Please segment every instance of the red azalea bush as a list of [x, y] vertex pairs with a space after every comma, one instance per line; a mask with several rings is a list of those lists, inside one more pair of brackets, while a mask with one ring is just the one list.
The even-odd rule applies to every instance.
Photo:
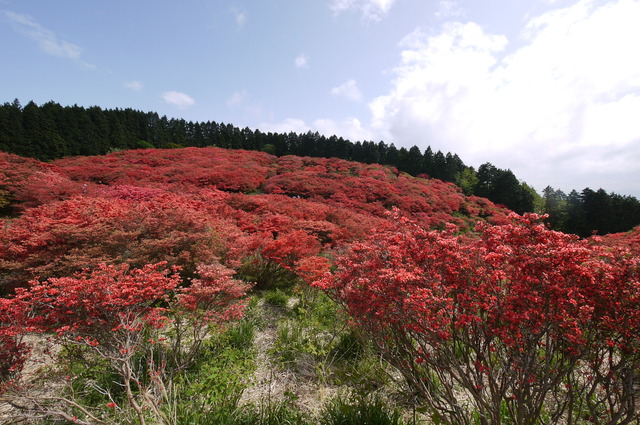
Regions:
[[614, 246], [618, 246], [627, 248], [631, 251], [639, 255], [640, 255], [640, 225], [629, 231], [622, 233], [609, 234], [602, 236], [603, 242], [609, 245]]
[[212, 148], [186, 148], [169, 150], [151, 149], [117, 152], [109, 155], [97, 157], [74, 157], [58, 160], [54, 162], [65, 175], [74, 180], [87, 183], [91, 182], [110, 185], [130, 185], [161, 186], [170, 185], [176, 188], [188, 188], [188, 190], [212, 186], [222, 190], [248, 192], [258, 189], [263, 183], [268, 173], [268, 167], [275, 161], [275, 157], [261, 152]]
[[[85, 270], [72, 277], [51, 278], [44, 282], [32, 281], [28, 287], [16, 289], [15, 296], [0, 301], [0, 353], [11, 355], [0, 362], [0, 377], [5, 379], [24, 362], [26, 353], [18, 338], [23, 335], [37, 333], [55, 337], [42, 342], [49, 347], [53, 345], [67, 349], [80, 348], [95, 358], [105, 360], [110, 372], [118, 376], [117, 386], [123, 389], [124, 395], [120, 396], [103, 387], [97, 390], [115, 405], [127, 404], [138, 423], [144, 424], [152, 417], [165, 424], [165, 413], [160, 406], [168, 400], [168, 385], [174, 374], [188, 366], [198, 354], [203, 340], [211, 330], [210, 324], [223, 324], [240, 317], [243, 312], [242, 299], [250, 285], [233, 279], [231, 271], [218, 264], [198, 267], [198, 277], [189, 286], [181, 287], [181, 279], [176, 269], [168, 270], [165, 262], [134, 269], [125, 266], [101, 265], [93, 271]], [[20, 405], [27, 417], [34, 412], [43, 417], [60, 418], [76, 423], [106, 423], [100, 418], [103, 414], [71, 397], [31, 394], [28, 387], [15, 385], [4, 388], [13, 404]], [[82, 418], [71, 419], [73, 410], [82, 412]], [[78, 376], [70, 375], [63, 379], [71, 383]], [[54, 382], [59, 382], [59, 377], [53, 376]], [[171, 358], [171, 367], [166, 366]]]
[[452, 424], [494, 424], [581, 423], [585, 421], [609, 424], [627, 423], [638, 418], [635, 397], [640, 361], [640, 260], [626, 251], [611, 249], [592, 241], [582, 241], [573, 236], [548, 230], [537, 215], [511, 216], [511, 223], [499, 226], [478, 224], [479, 237], [457, 236], [452, 228], [442, 232], [426, 230], [395, 213], [396, 225], [378, 232], [364, 241], [353, 244], [349, 252], [339, 260], [336, 272], [321, 279], [317, 284], [346, 306], [357, 327], [374, 341], [385, 356], [402, 374], [440, 421]]
[[[167, 276], [168, 272], [163, 268], [165, 262], [128, 271], [126, 265], [115, 266], [101, 265], [93, 271], [84, 271], [72, 277], [52, 278], [44, 282], [32, 281], [29, 287], [16, 289], [15, 297], [11, 299], [19, 310], [26, 309], [28, 319], [27, 326], [42, 331], [94, 339], [99, 343], [105, 338], [111, 338], [113, 333], [121, 329], [132, 331], [147, 323], [148, 318], [158, 316], [154, 312], [161, 311], [152, 306], [178, 286], [180, 280], [177, 274]], [[103, 331], [105, 336], [100, 336]]]
[[199, 353], [201, 345], [213, 325], [220, 327], [229, 322], [241, 318], [244, 313], [245, 304], [243, 300], [251, 285], [234, 278], [234, 271], [218, 263], [206, 264], [197, 267], [197, 278], [193, 279], [187, 287], [180, 288], [176, 294], [176, 301], [173, 312], [174, 321], [173, 326], [175, 337], [171, 352], [175, 364], [182, 365], [191, 363]]
[[[250, 193], [262, 198], [279, 193], [290, 195], [274, 199], [289, 210], [303, 204], [298, 196], [307, 197], [328, 206], [349, 210], [353, 214], [366, 214], [369, 219], [383, 217], [386, 210], [394, 206], [427, 218], [439, 213], [450, 218], [453, 212], [468, 216], [473, 223], [480, 216], [499, 221], [506, 218], [504, 211], [482, 198], [466, 197], [452, 184], [433, 179], [414, 178], [388, 167], [373, 164], [367, 165], [331, 158], [316, 158], [287, 156], [279, 158], [260, 152], [214, 148], [187, 148], [170, 150], [152, 149], [117, 152], [104, 156], [64, 158], [49, 164], [5, 154], [0, 159], [0, 208], [3, 202], [21, 203], [22, 209], [76, 196], [99, 195], [120, 197], [129, 195], [125, 192], [133, 187], [156, 189], [200, 197], [202, 191], [216, 188], [229, 193]], [[443, 221], [438, 217], [432, 224], [439, 224]], [[133, 191], [135, 196], [150, 195]], [[109, 190], [119, 186], [120, 190]]]
[[93, 267], [102, 262], [114, 264], [125, 263], [140, 267], [147, 263], [166, 261], [182, 267], [184, 276], [192, 274], [197, 264], [213, 262], [225, 249], [224, 236], [215, 230], [223, 224], [212, 214], [207, 214], [208, 204], [183, 196], [163, 192], [146, 200], [153, 193], [148, 190], [136, 191], [128, 189], [126, 194], [137, 199], [78, 197], [29, 209], [21, 216], [4, 224], [0, 230], [0, 270], [4, 273], [0, 282], [0, 291], [23, 285], [36, 276], [42, 278], [68, 276], [84, 268]]
[[22, 341], [22, 335], [18, 331], [16, 326], [24, 322], [24, 318], [21, 311], [16, 311], [13, 307], [13, 303], [6, 299], [0, 298], [0, 394], [2, 391], [2, 382], [8, 380], [20, 372], [24, 364], [28, 351], [27, 347]]
[[[170, 150], [155, 149], [119, 152], [104, 156], [67, 158], [46, 164], [0, 153], [0, 209], [15, 215], [0, 220], [0, 292], [9, 297], [0, 299], [0, 379], [16, 378], [29, 353], [22, 339], [33, 332], [54, 335], [56, 342], [103, 359], [119, 375], [129, 409], [141, 423], [150, 415], [162, 422], [158, 405], [166, 395], [164, 385], [170, 377], [166, 362], [179, 368], [191, 363], [207, 333], [243, 313], [242, 297], [250, 286], [233, 278], [234, 274], [266, 286], [315, 281], [332, 266], [326, 255], [371, 233], [371, 229], [391, 226], [395, 218], [384, 215], [391, 206], [400, 206], [423, 226], [440, 226], [453, 220], [466, 227], [480, 217], [506, 221], [505, 213], [490, 202], [465, 197], [451, 184], [411, 177], [391, 168], [323, 158], [276, 157], [258, 152], [190, 148]], [[24, 404], [52, 413], [61, 400], [40, 400], [22, 393]], [[74, 423], [101, 422], [90, 411], [77, 406], [86, 419], [74, 419], [58, 409], [58, 417]], [[123, 400], [112, 398], [108, 405], [121, 407]], [[8, 295], [17, 286], [16, 296]]]

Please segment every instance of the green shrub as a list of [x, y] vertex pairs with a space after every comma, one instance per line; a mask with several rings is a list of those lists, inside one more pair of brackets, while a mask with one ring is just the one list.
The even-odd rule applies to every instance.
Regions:
[[166, 413], [174, 425], [234, 425], [244, 410], [239, 406], [239, 402], [254, 369], [254, 358], [253, 341], [255, 325], [251, 308], [248, 309], [246, 317], [220, 334], [205, 342], [201, 355], [192, 367], [177, 377], [171, 392], [171, 398], [165, 407]]
[[255, 289], [286, 288], [290, 288], [298, 282], [298, 277], [294, 272], [285, 268], [270, 260], [264, 258], [258, 255], [245, 258], [241, 266], [238, 270], [238, 277], [247, 282], [255, 282]]
[[378, 397], [369, 398], [352, 396], [345, 399], [338, 396], [325, 405], [319, 416], [318, 424], [323, 425], [402, 425], [404, 424], [397, 409], [392, 410]]
[[365, 349], [354, 331], [348, 331], [350, 332], [343, 333], [334, 347], [331, 353], [332, 357], [336, 360], [357, 360], [365, 354]]
[[308, 415], [295, 406], [294, 402], [296, 398], [291, 392], [285, 392], [286, 398], [281, 401], [275, 401], [268, 398], [262, 401], [259, 406], [253, 405], [246, 406], [235, 420], [234, 425], [308, 425], [315, 424], [315, 421], [310, 421]]
[[272, 306], [282, 308], [286, 308], [289, 300], [289, 296], [284, 292], [280, 289], [272, 289], [265, 292], [264, 297], [266, 303]]

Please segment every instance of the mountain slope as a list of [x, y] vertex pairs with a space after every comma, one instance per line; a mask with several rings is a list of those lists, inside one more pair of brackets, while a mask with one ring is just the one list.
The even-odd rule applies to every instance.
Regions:
[[434, 179], [415, 178], [391, 168], [332, 159], [287, 156], [279, 158], [262, 152], [209, 148], [187, 148], [171, 150], [134, 150], [93, 157], [73, 157], [45, 164], [7, 154], [2, 154], [0, 166], [6, 211], [15, 214], [2, 229], [3, 250], [0, 254], [4, 287], [23, 286], [29, 279], [65, 275], [101, 262], [140, 265], [146, 262], [163, 260], [180, 266], [189, 274], [199, 263], [218, 258], [236, 269], [245, 266], [244, 272], [255, 278], [256, 271], [249, 271], [247, 264], [258, 256], [269, 266], [292, 272], [304, 258], [320, 255], [362, 237], [390, 220], [389, 212], [394, 206], [426, 227], [442, 227], [448, 222], [469, 230], [479, 219], [497, 223], [504, 222], [508, 212], [485, 199], [464, 196], [456, 186]]

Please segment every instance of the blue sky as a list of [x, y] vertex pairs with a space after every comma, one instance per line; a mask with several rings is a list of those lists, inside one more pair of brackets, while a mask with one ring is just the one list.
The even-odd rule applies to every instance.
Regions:
[[476, 167], [488, 160], [499, 168], [508, 168], [540, 192], [547, 184], [566, 191], [592, 187], [640, 197], [640, 1], [634, 0], [243, 0], [126, 1], [92, 2], [77, 0], [0, 0], [0, 102], [33, 100], [39, 104], [52, 100], [64, 105], [131, 108], [194, 121], [212, 120], [265, 131], [313, 131], [358, 140], [380, 140], [400, 146], [441, 149], [459, 154], [465, 163]]

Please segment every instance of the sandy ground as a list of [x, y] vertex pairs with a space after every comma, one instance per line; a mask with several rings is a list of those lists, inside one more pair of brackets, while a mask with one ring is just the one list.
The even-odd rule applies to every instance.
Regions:
[[280, 401], [287, 399], [287, 393], [295, 394], [295, 404], [304, 410], [310, 412], [318, 412], [327, 399], [331, 399], [338, 394], [339, 388], [326, 386], [320, 384], [316, 373], [311, 365], [297, 367], [295, 372], [275, 363], [269, 354], [274, 345], [277, 333], [279, 315], [276, 309], [271, 309], [267, 306], [261, 306], [265, 311], [267, 324], [263, 329], [256, 331], [254, 338], [254, 347], [256, 351], [256, 368], [250, 380], [250, 384], [243, 394], [239, 404], [246, 404], [253, 403], [257, 405], [267, 400]]

